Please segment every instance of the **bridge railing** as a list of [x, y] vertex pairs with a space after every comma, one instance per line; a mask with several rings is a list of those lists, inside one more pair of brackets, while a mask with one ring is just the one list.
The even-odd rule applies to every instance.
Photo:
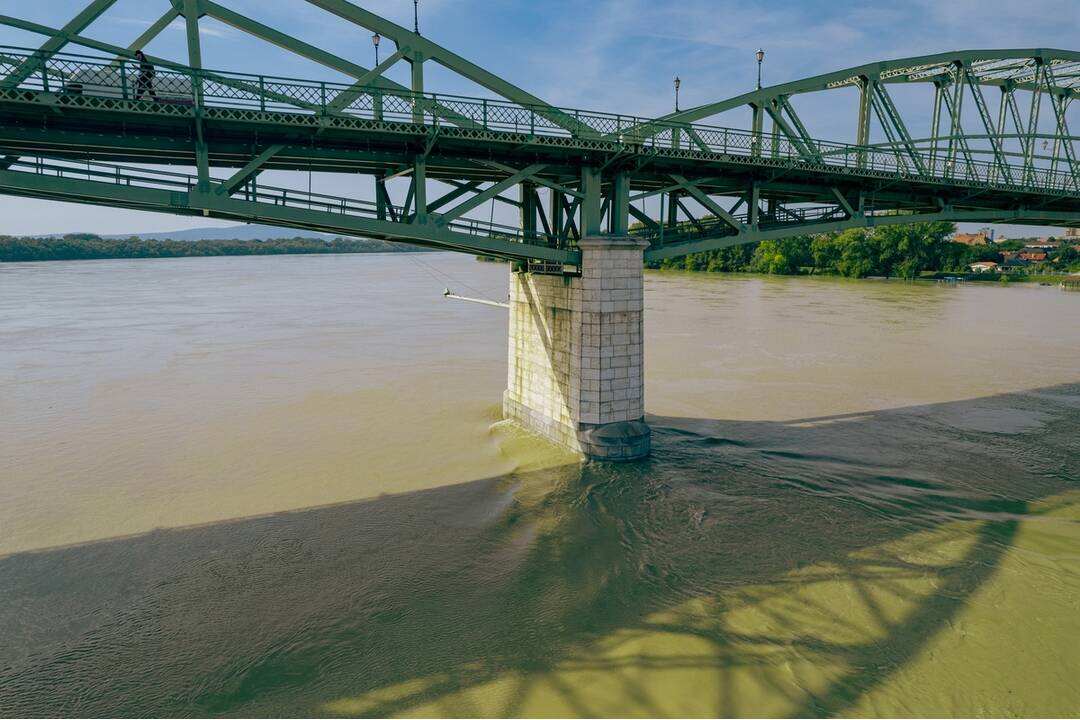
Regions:
[[830, 170], [841, 168], [850, 173], [894, 177], [931, 182], [962, 183], [1013, 190], [1033, 190], [1080, 194], [1080, 179], [1075, 172], [1034, 165], [1010, 165], [976, 159], [967, 151], [941, 149], [936, 152], [914, 152], [898, 147], [863, 146], [806, 139], [798, 142], [770, 133], [686, 123], [674, 123], [635, 116], [434, 93], [420, 94], [389, 88], [218, 71], [197, 71], [178, 65], [158, 65], [150, 85], [134, 61], [60, 53], [49, 55], [21, 48], [0, 48], [0, 89], [12, 86], [11, 77], [19, 89], [90, 98], [113, 98], [145, 104], [145, 110], [172, 113], [195, 103], [194, 89], [198, 79], [205, 107], [245, 111], [306, 113], [430, 127], [478, 129], [497, 136], [511, 134], [515, 143], [561, 137], [595, 146], [635, 147], [658, 153], [709, 158], [750, 164]]

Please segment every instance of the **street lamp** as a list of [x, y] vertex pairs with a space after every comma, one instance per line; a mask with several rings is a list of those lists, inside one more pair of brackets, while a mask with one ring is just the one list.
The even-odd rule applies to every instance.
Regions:
[[414, 32], [418, 35], [420, 35], [418, 24], [418, 0], [413, 0], [414, 6]]
[[680, 79], [677, 75], [674, 79], [675, 103], [675, 111], [679, 113], [679, 91], [681, 83]]
[[758, 65], [757, 84], [757, 89], [761, 89], [762, 86], [761, 79], [762, 64], [765, 54], [764, 50], [759, 48], [756, 53], [757, 65]]
[[381, 37], [377, 31], [372, 36], [372, 42], [374, 47], [375, 53], [375, 62], [376, 68], [379, 64], [379, 46]]

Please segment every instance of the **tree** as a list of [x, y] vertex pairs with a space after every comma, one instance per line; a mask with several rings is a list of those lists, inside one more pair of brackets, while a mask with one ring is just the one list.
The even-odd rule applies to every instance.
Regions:
[[780, 247], [778, 241], [772, 240], [767, 240], [760, 242], [751, 259], [750, 269], [754, 272], [773, 274], [785, 274], [788, 264], [787, 260]]
[[743, 244], [719, 249], [708, 253], [709, 257], [707, 267], [708, 272], [739, 272], [747, 270], [757, 244]]
[[841, 258], [843, 249], [839, 242], [837, 233], [823, 233], [813, 237], [810, 250], [814, 269], [828, 271], [835, 271]]
[[838, 236], [837, 241], [842, 249], [837, 268], [844, 276], [855, 278], [861, 278], [871, 274], [877, 268], [877, 257], [875, 245], [869, 240], [867, 231], [863, 229], [850, 229], [843, 232]]
[[798, 236], [774, 240], [765, 240], [760, 242], [751, 259], [750, 265], [751, 271], [772, 274], [797, 274], [801, 267], [812, 264], [812, 258], [810, 248], [812, 239], [808, 236]]
[[887, 276], [897, 275], [911, 279], [917, 277], [922, 270], [931, 267], [936, 259], [938, 248], [945, 238], [955, 232], [955, 224], [945, 222], [931, 222], [902, 225], [889, 225], [876, 228], [873, 232], [873, 239], [877, 247], [877, 271]]

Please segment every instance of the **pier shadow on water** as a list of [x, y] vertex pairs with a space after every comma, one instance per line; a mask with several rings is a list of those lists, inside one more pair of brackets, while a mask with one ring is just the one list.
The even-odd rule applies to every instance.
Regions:
[[[1080, 449], [1080, 384], [966, 401], [792, 422], [752, 422], [654, 417], [654, 457], [635, 465], [563, 467], [357, 502], [12, 555], [0, 561], [0, 715], [153, 716], [222, 715], [573, 715], [584, 716], [924, 714], [1077, 714], [1080, 698], [1073, 684], [1080, 576]], [[1035, 647], [999, 647], [1011, 637], [994, 615], [1027, 607], [1049, 626], [1018, 629]], [[1038, 655], [1039, 689], [1024, 688], [1024, 675], [997, 677], [995, 672]]]

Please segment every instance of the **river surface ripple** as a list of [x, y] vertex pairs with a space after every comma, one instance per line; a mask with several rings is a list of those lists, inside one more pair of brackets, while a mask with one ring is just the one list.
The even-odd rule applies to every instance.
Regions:
[[1080, 295], [1049, 288], [648, 273], [646, 283], [646, 403], [655, 435], [652, 459], [624, 466], [588, 465], [497, 423], [506, 370], [506, 312], [440, 298], [443, 288], [502, 300], [508, 267], [445, 254], [178, 259], [0, 265], [0, 715], [341, 716], [1080, 715]]

